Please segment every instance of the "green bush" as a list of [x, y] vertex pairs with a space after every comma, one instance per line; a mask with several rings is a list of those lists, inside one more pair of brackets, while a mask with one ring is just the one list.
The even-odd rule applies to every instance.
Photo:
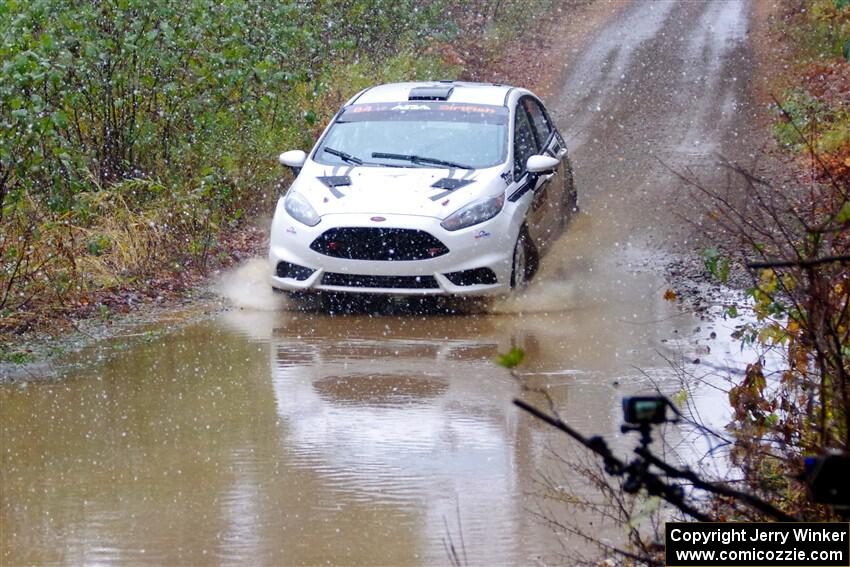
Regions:
[[75, 195], [93, 184], [100, 186], [132, 177], [159, 177], [171, 183], [189, 182], [199, 170], [212, 169], [224, 177], [250, 162], [257, 144], [300, 117], [300, 109], [285, 97], [296, 84], [312, 82], [327, 67], [356, 52], [360, 57], [381, 58], [397, 52], [399, 45], [414, 45], [437, 27], [431, 10], [417, 10], [411, 1], [363, 0], [351, 2], [348, 12], [325, 0], [309, 3], [262, 0], [231, 1], [117, 0], [102, 2], [68, 2], [64, 0], [39, 0], [18, 3], [13, 0], [0, 6], [0, 164], [3, 174], [3, 204], [18, 199], [25, 192], [35, 196], [58, 212], [72, 209]]
[[773, 128], [774, 135], [781, 144], [792, 149], [797, 150], [804, 148], [807, 142], [812, 143], [819, 127], [828, 122], [831, 116], [828, 105], [814, 97], [803, 89], [795, 89], [787, 92], [782, 104], [779, 120], [774, 123]]
[[[273, 156], [289, 146], [306, 148], [343, 100], [367, 84], [389, 80], [451, 77], [457, 71], [445, 67], [437, 55], [423, 55], [424, 48], [451, 27], [440, 18], [444, 1], [354, 0], [343, 9], [333, 1], [258, 0], [4, 0], [0, 8], [0, 310], [20, 306], [47, 290], [58, 295], [105, 284], [107, 267], [119, 267], [123, 275], [152, 269], [158, 262], [187, 260], [203, 265], [216, 245], [220, 231], [242, 219], [246, 210], [270, 206], [282, 173]], [[114, 222], [121, 217], [132, 231]], [[130, 251], [145, 256], [132, 261]], [[139, 241], [155, 247], [146, 252]]]
[[814, 60], [818, 60], [827, 57], [838, 57], [847, 58], [847, 48], [850, 43], [850, 0], [805, 0], [805, 10], [801, 10], [791, 30], [794, 41], [807, 57]]
[[779, 113], [779, 119], [773, 123], [773, 134], [779, 143], [795, 151], [799, 151], [811, 148], [820, 154], [824, 153], [829, 154], [843, 151], [850, 143], [850, 110], [846, 105], [840, 106], [832, 105], [813, 96], [804, 89], [795, 89], [787, 92]]

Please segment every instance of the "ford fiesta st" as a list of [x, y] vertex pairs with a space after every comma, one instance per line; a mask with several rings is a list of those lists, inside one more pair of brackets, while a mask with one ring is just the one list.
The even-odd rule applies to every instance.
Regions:
[[540, 100], [527, 90], [503, 85], [454, 82], [388, 84], [369, 88], [353, 96], [335, 116], [309, 155], [298, 149], [281, 154], [279, 160], [298, 176], [278, 202], [272, 224], [270, 242], [271, 285], [278, 290], [294, 292], [319, 291], [403, 295], [445, 295], [486, 296], [524, 287], [534, 274], [540, 259], [559, 235], [576, 207], [576, 195], [566, 145]]

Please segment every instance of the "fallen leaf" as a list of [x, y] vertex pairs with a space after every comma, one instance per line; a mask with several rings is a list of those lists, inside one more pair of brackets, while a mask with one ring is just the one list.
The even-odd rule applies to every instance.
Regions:
[[508, 353], [498, 356], [496, 360], [497, 364], [506, 368], [511, 369], [519, 365], [523, 361], [525, 352], [522, 349], [514, 347]]

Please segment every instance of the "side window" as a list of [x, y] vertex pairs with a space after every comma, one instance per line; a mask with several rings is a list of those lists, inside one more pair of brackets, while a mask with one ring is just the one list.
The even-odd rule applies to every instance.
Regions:
[[545, 112], [539, 102], [529, 97], [524, 97], [521, 102], [522, 106], [526, 109], [531, 120], [536, 136], [538, 146], [542, 148], [548, 139], [553, 129], [552, 125]]
[[514, 142], [514, 176], [517, 180], [525, 174], [526, 168], [526, 163], [529, 157], [537, 153], [538, 148], [532, 127], [527, 115], [521, 104], [516, 107]]

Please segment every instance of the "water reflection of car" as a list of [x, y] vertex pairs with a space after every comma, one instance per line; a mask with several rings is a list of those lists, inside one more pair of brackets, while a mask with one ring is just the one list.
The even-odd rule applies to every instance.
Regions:
[[[424, 563], [442, 563], [441, 537], [445, 537], [445, 518], [456, 518], [459, 499], [462, 504], [464, 533], [478, 533], [477, 543], [490, 553], [506, 542], [513, 543], [522, 523], [517, 513], [524, 495], [518, 471], [527, 464], [518, 462], [516, 452], [519, 422], [510, 401], [520, 388], [510, 375], [494, 366], [492, 359], [512, 342], [510, 331], [501, 327], [502, 318], [467, 317], [462, 325], [447, 337], [445, 317], [412, 317], [329, 316], [305, 312], [284, 313], [235, 310], [222, 315], [225, 324], [259, 344], [268, 344], [272, 395], [287, 466], [315, 472], [319, 482], [310, 485], [310, 498], [336, 506], [362, 505], [370, 514], [379, 510], [379, 525], [391, 517], [403, 523], [401, 530], [425, 530], [421, 540], [436, 543], [436, 557], [426, 557]], [[334, 529], [335, 524], [315, 520], [325, 512], [313, 510], [305, 512], [299, 520], [314, 530]], [[474, 510], [488, 510], [486, 515], [475, 518]], [[384, 529], [366, 525], [363, 532]]]
[[390, 84], [368, 88], [350, 99], [331, 122], [309, 156], [298, 149], [281, 154], [280, 161], [298, 173], [296, 180], [278, 203], [272, 225], [270, 251], [272, 287], [286, 291], [324, 291], [405, 295], [448, 295], [485, 296], [523, 287], [535, 273], [539, 260], [562, 231], [576, 205], [576, 195], [565, 143], [540, 100], [527, 90], [503, 85], [451, 82]]

